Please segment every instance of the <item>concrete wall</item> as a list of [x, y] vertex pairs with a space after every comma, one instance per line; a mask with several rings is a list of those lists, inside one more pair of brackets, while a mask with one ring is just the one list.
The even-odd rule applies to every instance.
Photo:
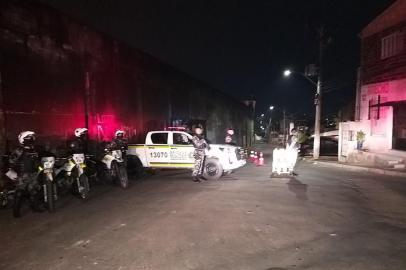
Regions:
[[1, 74], [5, 109], [7, 113], [6, 125], [8, 141], [14, 142], [17, 134], [22, 130], [34, 130], [47, 142], [61, 141], [72, 134], [74, 128], [87, 125], [93, 137], [101, 140], [110, 138], [116, 128], [124, 128], [134, 142], [140, 142], [147, 131], [162, 129], [169, 125], [176, 119], [200, 121], [206, 125], [208, 138], [213, 142], [222, 142], [227, 128], [233, 126], [240, 144], [251, 142], [253, 136], [252, 111], [241, 102], [232, 98], [209, 86], [186, 75], [148, 55], [129, 47], [72, 20], [52, 8], [30, 1], [1, 1], [0, 6], [0, 24]]
[[376, 150], [385, 150], [392, 149], [393, 127], [393, 108], [390, 106], [381, 107], [379, 113], [379, 120], [378, 117], [378, 108], [369, 108], [369, 104], [373, 105], [378, 103], [378, 96], [380, 99], [380, 103], [404, 101], [406, 100], [406, 79], [397, 80], [380, 83], [365, 85], [361, 87], [360, 110], [360, 120], [368, 131], [366, 145], [369, 149]]

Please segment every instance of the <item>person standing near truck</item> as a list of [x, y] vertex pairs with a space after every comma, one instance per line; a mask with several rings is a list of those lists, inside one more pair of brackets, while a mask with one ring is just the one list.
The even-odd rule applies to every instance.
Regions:
[[209, 145], [205, 139], [204, 138], [203, 133], [203, 129], [200, 125], [195, 128], [195, 135], [193, 136], [191, 140], [193, 145], [195, 149], [194, 152], [194, 156], [195, 162], [193, 171], [192, 175], [194, 183], [195, 182], [201, 182], [202, 179], [205, 180], [202, 175], [203, 175], [204, 164], [205, 156], [205, 149], [209, 150], [210, 149]]
[[234, 137], [234, 135], [235, 133], [233, 128], [229, 128], [226, 133], [225, 142], [225, 144], [234, 145], [235, 147], [236, 143]]

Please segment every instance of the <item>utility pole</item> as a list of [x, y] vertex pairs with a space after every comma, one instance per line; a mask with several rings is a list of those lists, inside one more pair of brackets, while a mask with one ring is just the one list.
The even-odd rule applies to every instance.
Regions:
[[283, 112], [283, 137], [284, 135], [283, 140], [283, 144], [285, 147], [286, 143], [286, 111], [284, 107]]
[[320, 140], [321, 118], [322, 96], [322, 66], [323, 62], [324, 36], [324, 27], [321, 27], [319, 31], [319, 67], [318, 74], [317, 89], [315, 97], [315, 104], [316, 108], [315, 123], [314, 144], [313, 149], [313, 157], [314, 159], [318, 159], [320, 155]]

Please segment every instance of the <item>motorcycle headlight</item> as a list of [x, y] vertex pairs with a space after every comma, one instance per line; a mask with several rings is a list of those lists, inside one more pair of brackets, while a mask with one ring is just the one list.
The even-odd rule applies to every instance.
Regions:
[[52, 169], [54, 167], [54, 163], [52, 162], [46, 162], [43, 164], [43, 168], [46, 169]]
[[54, 166], [55, 162], [55, 158], [53, 157], [45, 157], [41, 159], [42, 165], [43, 168], [46, 169], [52, 169]]
[[74, 154], [73, 156], [73, 160], [76, 164], [80, 164], [84, 163], [85, 159], [85, 158], [84, 154]]
[[117, 159], [121, 159], [122, 158], [122, 154], [121, 150], [116, 150], [112, 151], [112, 156]]

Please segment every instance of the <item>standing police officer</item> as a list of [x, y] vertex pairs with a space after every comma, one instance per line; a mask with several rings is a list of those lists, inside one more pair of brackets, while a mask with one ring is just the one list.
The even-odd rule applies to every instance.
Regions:
[[76, 128], [74, 132], [75, 137], [67, 142], [67, 146], [70, 153], [68, 154], [79, 154], [83, 153], [84, 154], [88, 154], [88, 129], [86, 128]]
[[194, 145], [195, 150], [194, 151], [194, 156], [195, 162], [194, 169], [192, 174], [194, 183], [195, 182], [199, 182], [203, 179], [206, 180], [202, 177], [203, 173], [205, 156], [205, 150], [210, 148], [203, 136], [203, 129], [200, 125], [195, 128], [195, 134], [192, 138], [191, 140], [193, 145]]
[[225, 142], [227, 144], [232, 145], [236, 145], [236, 143], [233, 136], [234, 136], [235, 133], [234, 130], [235, 129], [229, 128], [226, 133]]
[[[19, 134], [18, 139], [20, 145], [12, 152], [9, 158], [9, 164], [10, 168], [6, 175], [13, 180], [17, 181], [17, 187], [15, 200], [18, 205], [17, 208], [20, 208], [22, 199], [23, 196], [28, 195], [32, 210], [40, 212], [44, 210], [39, 200], [41, 195], [39, 183], [37, 181], [37, 172], [39, 164], [38, 156], [39, 156], [34, 144], [35, 142], [35, 133], [31, 131], [24, 131]], [[20, 217], [20, 209], [16, 209], [18, 210], [14, 213], [15, 217]]]
[[114, 138], [110, 143], [108, 147], [112, 150], [120, 150], [125, 154], [128, 149], [128, 143], [125, 137], [125, 131], [121, 130], [117, 130], [115, 133], [115, 137]]

